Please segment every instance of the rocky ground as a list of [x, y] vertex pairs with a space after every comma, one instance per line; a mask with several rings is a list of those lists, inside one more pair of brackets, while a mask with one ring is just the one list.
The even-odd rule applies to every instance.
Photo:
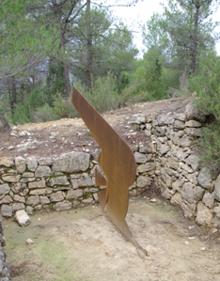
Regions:
[[193, 223], [183, 218], [180, 212], [163, 201], [143, 198], [131, 202], [128, 215], [128, 222], [135, 238], [149, 253], [149, 257], [141, 257], [132, 244], [126, 242], [102, 214], [99, 208], [94, 206], [82, 209], [59, 213], [39, 214], [32, 217], [32, 224], [25, 228], [20, 228], [15, 222], [6, 222], [5, 227], [5, 232], [7, 239], [7, 247], [8, 261], [12, 267], [13, 281], [101, 281], [189, 281], [220, 281], [220, 266], [219, 262], [220, 256], [220, 237], [215, 237], [215, 233], [208, 235]]
[[[9, 156], [21, 156], [25, 157], [33, 155], [38, 156], [43, 156], [58, 155], [62, 153], [74, 150], [85, 151], [93, 151], [96, 146], [87, 129], [84, 125], [81, 119], [76, 118], [74, 119], [64, 119], [55, 121], [33, 124], [29, 124], [14, 126], [9, 133], [1, 133], [0, 138], [0, 157]], [[128, 107], [106, 113], [104, 117], [131, 145], [136, 142], [137, 144], [137, 138], [141, 140], [147, 136], [134, 132], [131, 122], [141, 115], [153, 116], [159, 112], [170, 111], [180, 112], [184, 110], [184, 106], [189, 102], [190, 98], [177, 98], [162, 101], [138, 104]]]

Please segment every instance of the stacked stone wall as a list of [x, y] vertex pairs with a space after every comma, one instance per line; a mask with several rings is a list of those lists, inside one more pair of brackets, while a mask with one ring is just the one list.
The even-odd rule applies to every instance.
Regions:
[[[135, 183], [130, 188], [130, 195], [139, 195], [150, 189], [155, 188], [159, 189], [163, 197], [182, 209], [186, 217], [193, 219], [200, 225], [220, 225], [220, 175], [212, 173], [209, 168], [202, 165], [198, 147], [198, 142], [201, 135], [201, 130], [204, 125], [204, 117], [186, 108], [179, 113], [174, 112], [160, 113], [150, 118], [142, 114], [135, 114], [130, 117], [130, 123], [133, 127], [127, 134], [129, 140], [129, 133], [133, 139], [132, 147], [137, 165], [137, 177]], [[0, 158], [0, 209], [3, 217], [12, 217], [20, 210], [25, 210], [29, 214], [41, 210], [52, 209], [58, 211], [66, 210], [96, 203], [98, 189], [94, 183], [94, 171], [97, 163], [93, 153], [73, 151], [62, 155], [42, 158], [33, 157], [29, 158], [18, 157], [14, 159]]]

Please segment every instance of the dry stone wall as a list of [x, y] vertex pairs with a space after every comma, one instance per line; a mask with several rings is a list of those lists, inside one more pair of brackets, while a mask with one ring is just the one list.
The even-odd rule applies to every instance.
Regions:
[[155, 163], [154, 178], [154, 183], [160, 190], [162, 195], [173, 204], [178, 206], [183, 210], [185, 217], [193, 219], [200, 225], [220, 227], [220, 175], [214, 173], [207, 167], [202, 166], [199, 151], [198, 141], [201, 136], [201, 131], [204, 124], [205, 117], [194, 110], [191, 103], [186, 108], [184, 112], [179, 113], [171, 112], [158, 114], [156, 117], [148, 119], [140, 124], [139, 129], [144, 130], [147, 137], [150, 138], [154, 148], [154, 159]]
[[[130, 195], [139, 195], [148, 190], [155, 188], [159, 189], [162, 195], [173, 204], [178, 205], [183, 211], [185, 216], [195, 220], [199, 225], [220, 226], [220, 175], [214, 174], [206, 167], [201, 165], [198, 147], [198, 143], [205, 118], [193, 109], [192, 105], [190, 104], [180, 112], [174, 112], [160, 113], [153, 117], [137, 114], [130, 116], [130, 124], [134, 128], [126, 134], [134, 139], [132, 146], [137, 164], [137, 178], [130, 190]], [[97, 163], [93, 153], [72, 151], [72, 152], [52, 157], [39, 158], [35, 157], [27, 158], [18, 157], [14, 159], [0, 158], [0, 209], [3, 217], [12, 217], [20, 210], [25, 210], [29, 215], [38, 210], [52, 209], [58, 211], [66, 210], [96, 203], [98, 190], [94, 182], [94, 171]], [[141, 137], [134, 138], [136, 134]]]
[[[1, 213], [3, 217], [9, 218], [15, 215], [18, 210], [25, 210], [29, 214], [44, 209], [52, 209], [57, 211], [61, 211], [96, 203], [98, 198], [97, 195], [98, 189], [95, 185], [94, 174], [94, 170], [97, 163], [92, 154], [85, 152], [78, 152], [74, 151], [52, 158], [36, 158], [34, 157], [25, 159], [20, 156], [14, 159], [4, 158], [0, 159], [0, 197]], [[136, 183], [130, 189], [131, 195], [136, 195], [152, 184], [154, 171], [155, 167], [152, 154], [147, 154], [141, 153], [142, 149], [136, 148], [135, 157], [138, 164], [138, 175]]]

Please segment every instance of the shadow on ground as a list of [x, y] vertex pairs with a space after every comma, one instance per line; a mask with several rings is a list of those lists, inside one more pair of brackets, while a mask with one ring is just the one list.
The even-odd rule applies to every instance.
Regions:
[[[12, 265], [13, 281], [124, 281], [220, 281], [220, 244], [218, 239], [213, 242], [204, 238], [204, 233], [196, 226], [183, 218], [177, 210], [159, 199], [155, 204], [145, 200], [135, 200], [130, 203], [128, 218], [128, 222], [135, 237], [142, 246], [149, 251], [150, 256], [142, 259], [137, 253], [133, 245], [125, 241], [109, 222], [105, 218], [98, 207], [89, 207], [82, 209], [59, 213], [39, 214], [32, 217], [32, 225], [22, 229], [13, 222], [5, 222], [5, 235], [7, 239], [7, 248], [8, 262]], [[25, 241], [29, 238], [33, 240], [33, 244], [28, 245]]]

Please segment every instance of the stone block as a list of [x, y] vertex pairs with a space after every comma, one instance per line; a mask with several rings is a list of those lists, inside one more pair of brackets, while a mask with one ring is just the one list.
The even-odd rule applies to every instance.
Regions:
[[22, 173], [25, 172], [26, 168], [26, 162], [24, 158], [20, 156], [19, 156], [15, 158], [15, 166], [18, 173]]
[[70, 190], [67, 192], [66, 199], [69, 200], [77, 199], [82, 197], [83, 195], [83, 190], [81, 189], [73, 189], [75, 190]]
[[37, 181], [31, 182], [28, 183], [28, 188], [31, 189], [36, 189], [45, 188], [46, 186], [45, 180], [43, 179]]
[[58, 171], [70, 173], [77, 172], [85, 171], [89, 168], [90, 160], [90, 154], [83, 152], [72, 152], [61, 155], [59, 158], [55, 158], [52, 168], [53, 171]]
[[13, 211], [12, 206], [7, 205], [3, 204], [1, 207], [1, 215], [4, 217], [12, 217], [13, 213]]
[[141, 164], [146, 163], [147, 159], [146, 155], [139, 152], [135, 152], [134, 154], [135, 160], [137, 164]]
[[59, 202], [64, 200], [64, 195], [62, 191], [57, 191], [59, 192], [52, 193], [50, 196], [50, 201], [53, 202]]
[[66, 186], [70, 185], [70, 184], [66, 176], [60, 176], [58, 177], [54, 177], [50, 178], [49, 182], [48, 180], [48, 185], [51, 186], [61, 185], [62, 186]]
[[35, 157], [31, 157], [27, 159], [27, 167], [29, 171], [35, 172], [37, 168], [38, 164], [38, 162], [36, 158]]
[[26, 205], [27, 204], [28, 205], [35, 206], [40, 203], [40, 199], [39, 196], [29, 196], [27, 199]]
[[214, 195], [216, 200], [220, 202], [220, 175], [219, 175], [216, 180], [215, 182], [214, 189]]
[[51, 173], [51, 171], [50, 167], [46, 166], [38, 166], [35, 172], [35, 177], [39, 177], [40, 178], [45, 177], [49, 177]]
[[72, 208], [72, 203], [68, 201], [64, 201], [56, 203], [53, 207], [56, 211], [63, 211], [68, 210]]
[[0, 184], [0, 196], [7, 194], [10, 192], [10, 188], [8, 184], [6, 183], [4, 184]]
[[212, 222], [213, 216], [212, 211], [201, 202], [199, 202], [197, 208], [196, 221], [199, 225], [203, 225], [210, 226]]
[[215, 198], [214, 192], [210, 193], [211, 192], [205, 192], [204, 196], [203, 197], [202, 202], [209, 208], [213, 208], [214, 204], [214, 196]]
[[20, 226], [25, 226], [29, 224], [30, 224], [31, 221], [29, 216], [28, 215], [25, 210], [18, 210], [15, 214], [15, 218], [17, 222]]
[[198, 181], [199, 185], [206, 189], [209, 189], [210, 188], [212, 183], [212, 179], [210, 171], [208, 168], [205, 167], [201, 169], [198, 176]]

